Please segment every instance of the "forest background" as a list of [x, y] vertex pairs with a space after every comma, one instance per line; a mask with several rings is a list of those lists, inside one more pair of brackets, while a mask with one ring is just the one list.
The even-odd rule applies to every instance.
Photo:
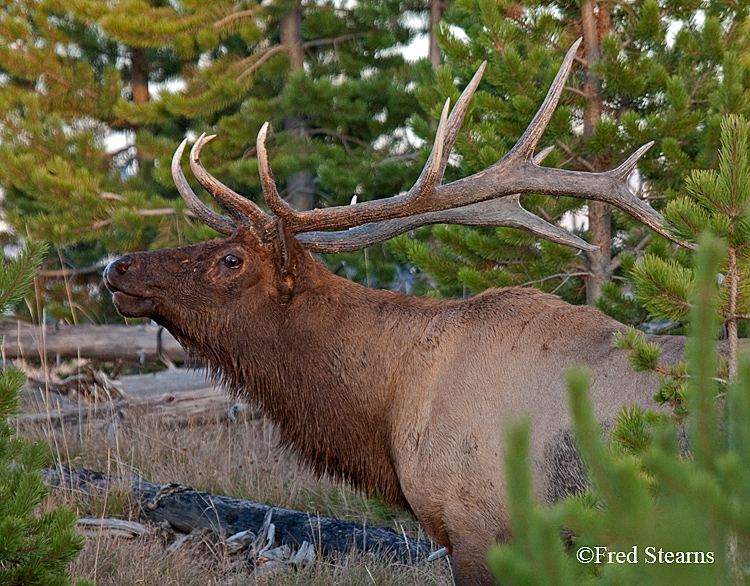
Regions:
[[[15, 310], [38, 322], [119, 322], [100, 275], [107, 261], [128, 251], [188, 244], [217, 236], [187, 212], [171, 178], [170, 161], [177, 144], [205, 133], [218, 135], [203, 152], [204, 165], [231, 188], [262, 205], [254, 138], [264, 121], [272, 122], [271, 162], [283, 196], [300, 210], [392, 196], [412, 186], [425, 162], [445, 97], [454, 100], [484, 60], [488, 65], [456, 144], [446, 182], [474, 173], [496, 162], [514, 145], [540, 105], [566, 51], [579, 36], [584, 40], [561, 102], [539, 146], [555, 148], [543, 164], [590, 172], [614, 168], [645, 142], [655, 141], [631, 180], [644, 199], [664, 213], [681, 239], [695, 242], [705, 230], [723, 235], [727, 248], [714, 254], [720, 267], [705, 261], [702, 280], [693, 273], [692, 255], [604, 204], [522, 195], [522, 206], [548, 221], [559, 223], [599, 247], [595, 252], [577, 252], [509, 228], [426, 227], [361, 252], [323, 257], [332, 271], [368, 285], [417, 294], [466, 297], [491, 286], [526, 285], [556, 293], [571, 302], [594, 304], [623, 322], [649, 331], [682, 332], [697, 282], [713, 289], [720, 324], [730, 339], [745, 335], [750, 299], [745, 284], [750, 273], [746, 112], [750, 97], [750, 25], [747, 2], [636, 0], [632, 2], [526, 2], [479, 0], [241, 1], [95, 0], [1, 0], [0, 5], [0, 185], [3, 216], [10, 229], [1, 236], [9, 257], [18, 245], [44, 242], [50, 249], [34, 282], [36, 303], [16, 304]], [[167, 430], [134, 426], [112, 440], [83, 427], [68, 436], [48, 432], [60, 463], [112, 470], [138, 470], [155, 480], [176, 482], [344, 518], [385, 521], [419, 531], [415, 521], [340, 487], [318, 483], [274, 451], [274, 430], [265, 423], [237, 428], [219, 425], [179, 430], [168, 447], [160, 439]], [[624, 412], [616, 430], [621, 446], [633, 457], [621, 466], [595, 454], [625, 487], [637, 484], [641, 519], [657, 519], [667, 498], [644, 479], [685, 476], [686, 492], [675, 519], [708, 518], [710, 532], [682, 531], [680, 535], [731, 535], [729, 550], [746, 554], [749, 541], [746, 483], [749, 442], [741, 433], [716, 443], [726, 470], [697, 454], [699, 470], [688, 469], [676, 448], [668, 453], [672, 468], [657, 466], [647, 452], [656, 426], [646, 413]], [[615, 510], [594, 478], [595, 492], [561, 510], [535, 511], [519, 480], [517, 519], [533, 519], [536, 534], [493, 553], [497, 571], [524, 577], [549, 568], [569, 576], [599, 569], [574, 566], [559, 542], [560, 511]], [[121, 575], [120, 583], [132, 583], [138, 574], [160, 582], [164, 572], [196, 574], [190, 564], [165, 561], [156, 543], [140, 543], [136, 556], [127, 548], [100, 548], [99, 542], [82, 553], [72, 574], [87, 577]], [[705, 424], [713, 410], [683, 402], [695, 377], [686, 365], [668, 371], [632, 331], [620, 344], [633, 349], [638, 368], [663, 369], [659, 400], [674, 406], [675, 424], [692, 414]], [[749, 370], [735, 359], [706, 375], [705, 404], [728, 397], [739, 406], [731, 417], [747, 420]], [[115, 494], [93, 505], [66, 493], [62, 499], [87, 514], [128, 516], [127, 500]], [[354, 565], [352, 583], [395, 582], [392, 566]], [[412, 567], [395, 580], [423, 584], [423, 570]], [[320, 566], [309, 572], [331, 572], [331, 583], [339, 583], [340, 566]], [[431, 580], [450, 583], [446, 566], [434, 567]], [[427, 57], [413, 60], [407, 47], [423, 42]], [[521, 449], [512, 455], [520, 479], [525, 478]], [[196, 580], [217, 575], [213, 565]], [[742, 489], [721, 499], [725, 487]], [[613, 527], [630, 527], [613, 515]], [[591, 526], [610, 531], [601, 519]], [[727, 513], [721, 503], [741, 507]], [[523, 446], [522, 428], [514, 445]]]
[[[746, 5], [726, 2], [694, 2], [677, 6], [665, 1], [563, 3], [470, 1], [250, 2], [130, 1], [111, 3], [81, 0], [73, 2], [23, 1], [0, 3], [0, 177], [4, 214], [13, 230], [4, 237], [8, 244], [30, 236], [53, 246], [36, 285], [49, 320], [108, 322], [118, 319], [98, 277], [107, 260], [128, 251], [186, 244], [215, 236], [187, 213], [170, 177], [169, 162], [177, 144], [205, 132], [219, 135], [202, 154], [207, 169], [236, 191], [261, 202], [254, 137], [265, 120], [272, 122], [271, 162], [284, 197], [299, 209], [347, 204], [355, 193], [360, 201], [390, 196], [410, 188], [424, 164], [445, 97], [455, 98], [484, 59], [489, 64], [456, 145], [446, 182], [493, 164], [515, 143], [540, 104], [566, 50], [578, 36], [585, 40], [573, 76], [540, 147], [555, 146], [545, 165], [592, 171], [613, 168], [644, 142], [655, 141], [634, 178], [646, 200], [660, 210], [684, 190], [685, 179], [692, 170], [716, 167], [721, 116], [745, 112], [750, 94], [750, 47]], [[623, 322], [672, 328], [680, 325], [651, 319], [631, 286], [629, 272], [644, 251], [688, 265], [690, 255], [603, 204], [525, 195], [521, 204], [548, 221], [561, 222], [601, 248], [585, 254], [534, 239], [514, 229], [427, 228], [359, 253], [327, 256], [324, 260], [335, 272], [370, 285], [409, 292], [465, 296], [491, 286], [525, 284], [551, 290], [574, 303], [594, 303]], [[428, 57], [414, 61], [404, 56], [415, 40], [427, 46]]]

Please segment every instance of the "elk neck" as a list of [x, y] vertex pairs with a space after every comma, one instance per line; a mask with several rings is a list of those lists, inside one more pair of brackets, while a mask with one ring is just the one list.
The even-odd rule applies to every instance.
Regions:
[[232, 393], [246, 396], [279, 426], [283, 443], [319, 474], [346, 481], [370, 494], [377, 493], [388, 502], [408, 508], [398, 480], [391, 453], [391, 433], [394, 393], [404, 388], [404, 381], [396, 381], [401, 360], [415, 346], [417, 338], [439, 309], [456, 301], [413, 298], [386, 291], [369, 289], [336, 276], [321, 268], [288, 303], [263, 312], [265, 323], [246, 322], [242, 328], [227, 328], [222, 339], [201, 348], [199, 353], [206, 358], [215, 374]]

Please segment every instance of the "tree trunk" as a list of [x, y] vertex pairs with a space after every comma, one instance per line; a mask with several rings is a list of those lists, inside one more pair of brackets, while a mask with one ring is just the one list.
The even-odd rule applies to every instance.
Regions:
[[730, 271], [728, 276], [729, 280], [729, 319], [727, 322], [727, 335], [729, 343], [728, 368], [728, 377], [730, 381], [736, 381], [738, 377], [738, 318], [737, 314], [739, 291], [739, 266], [737, 252], [735, 248], [729, 247]]
[[143, 48], [137, 47], [131, 47], [131, 87], [133, 98], [133, 102], [137, 104], [149, 102], [150, 97], [148, 84], [149, 78], [148, 65]]
[[303, 67], [304, 63], [304, 53], [302, 43], [302, 38], [301, 29], [303, 10], [301, 2], [297, 2], [296, 6], [283, 16], [280, 23], [280, 40], [282, 45], [286, 46], [290, 61], [291, 69], [295, 69]]
[[[304, 55], [302, 34], [301, 29], [303, 13], [301, 2], [297, 2], [296, 6], [282, 17], [280, 25], [280, 42], [287, 47], [291, 71], [303, 68], [304, 64]], [[291, 175], [287, 182], [285, 200], [297, 210], [308, 210], [315, 207], [313, 176], [307, 169]], [[284, 119], [284, 129], [296, 138], [304, 139], [306, 132], [304, 121], [297, 117], [289, 116]]]
[[[150, 98], [149, 88], [148, 84], [149, 80], [149, 75], [148, 64], [145, 55], [144, 49], [140, 47], [131, 47], [131, 66], [130, 79], [133, 102], [136, 104], [144, 104], [149, 102]], [[135, 157], [139, 170], [141, 169], [144, 161], [142, 150], [136, 148]], [[138, 127], [132, 129], [134, 130]]]
[[434, 71], [438, 68], [440, 64], [442, 54], [435, 31], [435, 28], [442, 18], [445, 10], [445, 3], [441, 0], [431, 0], [429, 3], [430, 16], [429, 27], [429, 55], [430, 61]]
[[[590, 0], [581, 6], [584, 44], [584, 58], [587, 64], [585, 69], [583, 90], [585, 98], [583, 134], [585, 138], [591, 137], [595, 131], [597, 122], [602, 118], [603, 102], [601, 94], [601, 80], [592, 70], [602, 58], [598, 26], [608, 19], [602, 7]], [[592, 238], [592, 244], [599, 246], [598, 250], [588, 252], [590, 274], [586, 281], [586, 302], [590, 305], [600, 296], [603, 284], [611, 279], [611, 229], [612, 209], [610, 205], [602, 202], [589, 202], [589, 228]], [[591, 161], [595, 171], [606, 171], [605, 162], [597, 158]]]

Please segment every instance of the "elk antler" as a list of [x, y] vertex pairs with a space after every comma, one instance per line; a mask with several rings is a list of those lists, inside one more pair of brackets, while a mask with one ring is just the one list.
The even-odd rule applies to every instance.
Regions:
[[255, 224], [266, 222], [269, 217], [263, 210], [250, 200], [238, 194], [219, 181], [206, 171], [199, 158], [203, 147], [217, 135], [206, 136], [204, 132], [196, 142], [190, 152], [189, 161], [191, 169], [196, 178], [220, 205], [224, 209], [233, 216], [239, 216]]
[[[407, 193], [358, 204], [297, 212], [280, 197], [274, 181], [266, 145], [268, 122], [261, 128], [256, 145], [260, 177], [265, 200], [270, 210], [285, 221], [287, 229], [312, 251], [335, 252], [357, 250], [426, 224], [447, 223], [481, 226], [509, 226], [523, 229], [544, 239], [584, 249], [595, 248], [570, 233], [535, 216], [521, 207], [517, 196], [522, 193], [536, 193], [585, 199], [610, 203], [636, 218], [657, 232], [684, 246], [688, 245], [677, 240], [666, 231], [661, 215], [630, 191], [627, 180], [640, 158], [654, 143], [649, 143], [640, 148], [616, 169], [599, 173], [587, 173], [538, 166], [544, 156], [533, 157], [533, 153], [557, 105], [581, 40], [580, 38], [568, 51], [542, 105], [518, 143], [499, 161], [485, 170], [446, 185], [440, 185], [451, 151], [468, 109], [469, 102], [480, 82], [486, 63], [482, 64], [449, 114], [449, 99], [443, 109], [433, 148], [419, 179]], [[203, 145], [212, 138], [202, 136], [191, 151], [190, 164], [197, 178], [231, 217], [249, 222], [260, 228], [275, 220], [268, 216], [253, 203], [220, 183], [203, 168], [198, 158]], [[203, 222], [226, 234], [233, 220], [212, 211], [197, 200], [181, 172], [179, 161], [184, 149], [184, 142], [175, 154], [172, 167], [176, 183], [188, 206]]]
[[[519, 193], [499, 199], [480, 202], [459, 208], [426, 213], [367, 224], [349, 229], [345, 232], [311, 232], [298, 235], [298, 239], [314, 252], [329, 253], [354, 251], [386, 240], [425, 225], [442, 223], [475, 226], [511, 227], [521, 229], [541, 238], [584, 250], [594, 250], [600, 248], [586, 242], [573, 234], [532, 214], [520, 206]], [[539, 163], [552, 151], [553, 147], [548, 147], [534, 157], [534, 162]]]
[[[284, 218], [290, 231], [296, 234], [318, 230], [336, 229], [341, 230], [368, 223], [377, 222], [399, 217], [410, 216], [432, 210], [424, 206], [423, 202], [435, 189], [440, 183], [447, 165], [449, 156], [463, 122], [470, 101], [481, 79], [487, 63], [483, 63], [457, 102], [448, 118], [450, 99], [447, 100], [443, 109], [433, 149], [419, 178], [415, 184], [407, 193], [380, 200], [365, 202], [351, 206], [342, 206], [299, 212], [294, 210], [280, 198], [274, 183], [266, 147], [267, 123], [261, 128], [257, 142], [257, 154], [264, 196], [269, 207], [276, 215]], [[457, 207], [450, 205], [440, 209]]]
[[218, 232], [227, 235], [231, 235], [235, 230], [235, 225], [229, 217], [218, 214], [200, 201], [190, 187], [181, 169], [181, 160], [187, 141], [185, 138], [176, 150], [172, 160], [171, 168], [173, 179], [179, 192], [186, 204], [189, 210], [201, 221]]

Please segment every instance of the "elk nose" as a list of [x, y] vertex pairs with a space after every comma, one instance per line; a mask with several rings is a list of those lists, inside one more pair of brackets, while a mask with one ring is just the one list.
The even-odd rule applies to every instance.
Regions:
[[119, 275], [124, 275], [132, 264], [132, 259], [128, 257], [123, 257], [108, 264], [105, 270], [105, 276], [110, 274], [115, 273]]

